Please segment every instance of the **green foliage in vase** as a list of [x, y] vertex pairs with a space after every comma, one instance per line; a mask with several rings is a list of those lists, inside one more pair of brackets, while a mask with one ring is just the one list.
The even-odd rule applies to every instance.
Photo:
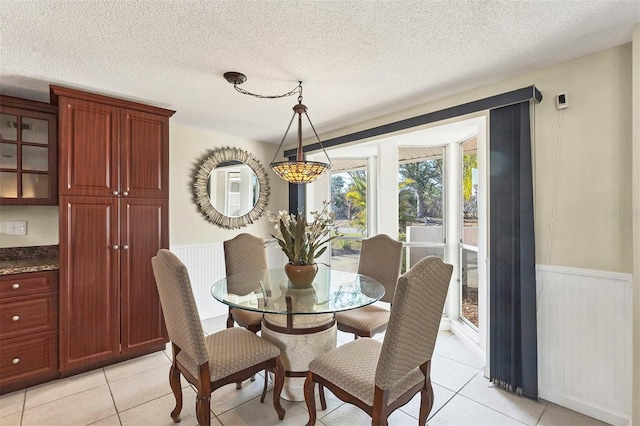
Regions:
[[322, 212], [312, 211], [313, 222], [308, 223], [306, 217], [300, 213], [296, 215], [290, 214], [286, 211], [280, 211], [277, 215], [269, 213], [269, 221], [275, 224], [276, 234], [270, 235], [277, 240], [280, 247], [293, 265], [308, 265], [316, 263], [316, 259], [326, 251], [328, 243], [339, 236], [334, 225], [334, 215], [329, 212], [329, 203], [324, 201]]

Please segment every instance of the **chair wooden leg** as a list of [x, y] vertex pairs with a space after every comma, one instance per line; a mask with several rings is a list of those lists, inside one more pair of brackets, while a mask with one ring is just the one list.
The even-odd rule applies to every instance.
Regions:
[[274, 368], [274, 380], [273, 401], [274, 407], [277, 413], [280, 420], [284, 418], [286, 411], [281, 405], [280, 399], [284, 383], [284, 379], [285, 375], [284, 367], [279, 356], [276, 360], [276, 364]]
[[379, 426], [387, 426], [388, 422], [387, 418], [389, 415], [387, 404], [387, 397], [388, 399], [387, 391], [384, 391], [377, 386], [375, 387], [371, 418], [372, 416], [372, 425]]
[[242, 382], [240, 381], [241, 382], [236, 382], [236, 389], [241, 389], [242, 387]]
[[264, 379], [264, 383], [263, 390], [261, 397], [260, 402], [263, 403], [265, 399], [268, 387], [269, 374], [269, 370], [264, 370], [264, 375], [265, 375]]
[[175, 398], [176, 404], [174, 409], [171, 413], [172, 420], [176, 423], [180, 421], [180, 415], [182, 408], [183, 404], [182, 395], [182, 391], [180, 377], [180, 372], [178, 368], [173, 364], [171, 365], [169, 378], [170, 386], [173, 392]]
[[374, 412], [374, 416], [372, 418], [372, 426], [388, 426], [388, 419], [377, 416], [376, 416]]
[[196, 399], [196, 414], [199, 426], [210, 426], [210, 395], [204, 396], [206, 395], [198, 395]]
[[372, 426], [388, 426], [388, 418], [387, 420], [388, 413], [386, 413], [382, 406], [374, 404], [372, 414], [372, 423], [371, 421]]
[[304, 396], [306, 404], [308, 409], [309, 415], [309, 419], [306, 426], [314, 426], [316, 422], [316, 416], [315, 393], [315, 383], [313, 380], [313, 373], [309, 372], [305, 381], [304, 386]]
[[321, 404], [321, 408], [322, 410], [326, 410], [327, 406], [325, 396], [324, 390], [324, 386], [321, 384], [319, 384], [319, 395]]
[[433, 389], [429, 380], [427, 385], [420, 391], [421, 395], [421, 400], [419, 416], [419, 426], [425, 426], [427, 421], [428, 416], [433, 406], [434, 402], [434, 398]]

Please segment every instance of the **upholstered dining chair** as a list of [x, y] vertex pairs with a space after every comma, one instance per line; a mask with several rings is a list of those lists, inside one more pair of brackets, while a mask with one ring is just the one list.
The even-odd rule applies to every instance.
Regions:
[[424, 426], [433, 405], [434, 396], [430, 378], [430, 363], [433, 352], [453, 267], [437, 257], [431, 256], [423, 259], [399, 278], [387, 331], [383, 343], [370, 338], [357, 339], [319, 356], [309, 364], [309, 370], [304, 387], [304, 394], [309, 413], [308, 426], [316, 424], [316, 411], [314, 393], [315, 383], [328, 387], [340, 400], [356, 405], [372, 417], [372, 425], [387, 425], [387, 418], [393, 411], [409, 402], [417, 392], [421, 392], [421, 400], [418, 425]]
[[[268, 268], [265, 247], [265, 240], [247, 233], [242, 233], [231, 239], [223, 242], [225, 258], [225, 271], [227, 276], [259, 270], [263, 270]], [[252, 332], [256, 333], [261, 330], [261, 325], [263, 316], [261, 313], [229, 307], [227, 322], [227, 328], [234, 327], [234, 322]], [[268, 382], [266, 373], [262, 397], [263, 401], [267, 390]], [[235, 388], [240, 389], [243, 382], [237, 382]], [[255, 376], [251, 376], [251, 380], [255, 381]]]
[[[225, 258], [225, 268], [227, 276], [259, 270], [263, 270], [268, 268], [265, 247], [265, 240], [247, 233], [242, 233], [223, 243]], [[235, 322], [252, 332], [257, 333], [261, 328], [262, 314], [241, 309], [229, 308], [227, 323], [227, 328], [233, 327]]]
[[[402, 243], [384, 234], [380, 234], [364, 240], [363, 239], [358, 266], [358, 273], [374, 278], [385, 287], [385, 294], [381, 301], [391, 303], [393, 299], [402, 261]], [[360, 337], [370, 337], [386, 330], [390, 312], [382, 306], [369, 305], [364, 307], [343, 312], [338, 312], [336, 316], [337, 326], [340, 331], [354, 334], [356, 339]]]
[[174, 422], [179, 422], [182, 403], [181, 373], [197, 390], [196, 413], [198, 425], [210, 425], [210, 403], [211, 393], [224, 385], [246, 379], [262, 370], [273, 370], [274, 376], [273, 404], [280, 420], [284, 419], [285, 411], [279, 402], [284, 382], [284, 369], [280, 355], [280, 349], [270, 342], [243, 328], [229, 328], [205, 337], [196, 306], [187, 269], [183, 263], [169, 250], [161, 249], [151, 261], [167, 329], [173, 350], [172, 364], [169, 375], [169, 382], [177, 404], [170, 414]]

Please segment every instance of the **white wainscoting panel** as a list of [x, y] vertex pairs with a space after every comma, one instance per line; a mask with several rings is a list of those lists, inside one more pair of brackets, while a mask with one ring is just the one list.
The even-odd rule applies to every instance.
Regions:
[[183, 262], [188, 269], [195, 300], [201, 320], [213, 317], [227, 314], [228, 308], [223, 304], [214, 299], [210, 292], [211, 285], [218, 280], [225, 277], [225, 273], [224, 252], [222, 243], [215, 243], [211, 244], [175, 247], [171, 247], [171, 251]]
[[[223, 242], [209, 244], [173, 247], [169, 248], [185, 265], [188, 269], [195, 299], [201, 320], [228, 314], [227, 306], [216, 300], [210, 295], [210, 288], [213, 283], [225, 277], [224, 249]], [[275, 242], [269, 242], [266, 247], [267, 259], [269, 267], [282, 267], [286, 262], [286, 257]]]
[[537, 308], [539, 392], [540, 398], [553, 402], [611, 424], [620, 425], [630, 424], [631, 412], [632, 360], [632, 283], [630, 274], [537, 265]]

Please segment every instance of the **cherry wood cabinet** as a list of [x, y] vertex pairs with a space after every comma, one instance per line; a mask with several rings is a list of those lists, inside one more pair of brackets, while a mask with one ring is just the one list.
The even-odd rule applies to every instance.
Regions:
[[4, 205], [56, 205], [58, 201], [57, 185], [57, 109], [52, 105], [40, 102], [0, 95], [0, 203]]
[[168, 248], [168, 121], [173, 111], [59, 87], [52, 85], [53, 102], [59, 106], [60, 152], [59, 216], [60, 220], [60, 371], [73, 373], [164, 348], [168, 340], [150, 261], [159, 248]]
[[58, 276], [57, 271], [46, 271], [0, 276], [0, 370], [0, 393], [5, 393], [56, 378], [59, 374], [58, 367]]
[[[168, 167], [163, 167], [164, 162], [168, 159], [168, 115], [158, 115], [159, 108], [147, 107], [153, 113], [103, 104], [71, 97], [60, 97], [60, 195], [106, 196], [119, 195], [126, 197], [149, 198], [168, 198]], [[68, 90], [54, 89], [54, 93], [68, 93]], [[67, 94], [78, 96], [77, 92]]]

